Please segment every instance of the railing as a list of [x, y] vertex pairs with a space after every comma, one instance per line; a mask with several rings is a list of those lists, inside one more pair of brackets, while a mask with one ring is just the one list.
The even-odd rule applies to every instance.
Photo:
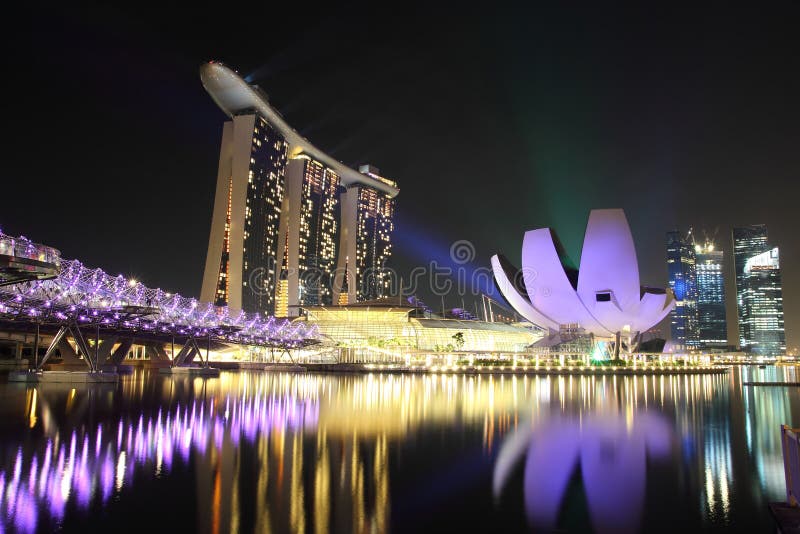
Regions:
[[61, 260], [60, 251], [52, 247], [32, 242], [24, 237], [16, 238], [0, 233], [0, 255], [11, 256], [21, 258], [34, 260], [59, 266]]
[[792, 506], [798, 506], [798, 499], [800, 499], [800, 428], [792, 428], [787, 425], [781, 425], [781, 438], [783, 454], [787, 497], [787, 503]]
[[77, 260], [61, 259], [59, 251], [53, 248], [33, 243], [23, 237], [13, 238], [0, 232], [0, 255], [26, 258], [55, 264], [58, 273], [55, 278], [29, 281], [12, 285], [0, 286], [0, 317], [11, 320], [23, 319], [62, 324], [73, 321], [80, 325], [137, 330], [160, 334], [171, 334], [181, 336], [210, 337], [240, 344], [278, 346], [297, 346], [317, 341], [317, 326], [273, 317], [216, 306], [155, 288], [151, 288], [132, 278], [110, 275], [100, 269], [87, 268]]

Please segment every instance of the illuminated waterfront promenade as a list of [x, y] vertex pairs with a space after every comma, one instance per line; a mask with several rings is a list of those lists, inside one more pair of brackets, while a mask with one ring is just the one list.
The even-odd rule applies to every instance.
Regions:
[[[23, 259], [40, 263], [38, 270], [23, 280], [13, 267], [15, 284], [0, 285], [0, 335], [6, 343], [15, 343], [16, 360], [3, 362], [12, 367], [42, 369], [56, 352], [68, 361], [92, 372], [95, 378], [111, 379], [118, 366], [127, 360], [144, 358], [154, 365], [173, 368], [191, 364], [198, 357], [206, 367], [209, 363], [231, 367], [266, 368], [267, 363], [289, 363], [320, 371], [375, 371], [416, 373], [519, 374], [670, 374], [726, 372], [723, 368], [712, 366], [708, 356], [683, 357], [677, 366], [673, 356], [650, 354], [622, 354], [627, 361], [597, 367], [593, 354], [543, 353], [530, 349], [542, 334], [529, 326], [490, 322], [416, 317], [416, 307], [386, 299], [344, 306], [307, 307], [305, 316], [296, 320], [255, 315], [190, 299], [156, 288], [150, 288], [135, 279], [110, 275], [99, 269], [89, 269], [76, 260], [62, 260], [57, 250], [0, 234], [0, 252], [13, 259], [7, 265], [16, 265]], [[87, 381], [86, 373], [52, 373], [48, 376], [24, 372], [11, 376], [16, 381], [45, 380]], [[25, 362], [21, 357], [25, 343], [29, 346], [33, 361]], [[46, 349], [39, 359], [39, 347]]]
[[[145, 521], [130, 509], [143, 503], [171, 527], [208, 532], [241, 530], [318, 531], [403, 530], [412, 510], [429, 530], [443, 527], [443, 522], [515, 528], [544, 519], [548, 508], [527, 499], [536, 492], [535, 486], [514, 482], [513, 472], [545, 469], [533, 446], [547, 436], [572, 435], [585, 473], [598, 446], [612, 449], [615, 464], [633, 477], [617, 484], [611, 495], [619, 497], [611, 508], [591, 492], [594, 478], [585, 480], [592, 527], [601, 533], [607, 525], [635, 530], [639, 524], [679, 506], [693, 510], [691, 527], [759, 521], [760, 503], [783, 494], [778, 426], [798, 410], [798, 394], [784, 388], [742, 389], [740, 372], [731, 375], [552, 377], [499, 376], [319, 375], [224, 373], [219, 379], [161, 378], [138, 372], [115, 386], [76, 389], [50, 386], [4, 388], [3, 420], [24, 432], [4, 436], [0, 456], [0, 522], [21, 531], [50, 530], [60, 524], [73, 531], [91, 514], [98, 528]], [[633, 491], [655, 475], [663, 503]], [[501, 507], [516, 494], [522, 495], [527, 513], [506, 514]], [[566, 448], [549, 458], [570, 471], [573, 463]], [[781, 370], [786, 380], [797, 380], [793, 370]]]

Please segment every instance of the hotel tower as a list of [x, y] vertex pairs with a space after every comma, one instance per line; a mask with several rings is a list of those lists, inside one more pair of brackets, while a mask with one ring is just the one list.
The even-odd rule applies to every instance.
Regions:
[[209, 244], [200, 300], [229, 308], [284, 317], [299, 315], [300, 307], [350, 303], [378, 298], [387, 294], [390, 282], [386, 266], [390, 256], [395, 196], [399, 193], [395, 182], [382, 177], [374, 167], [365, 164], [357, 171], [339, 162], [318, 149], [285, 122], [258, 87], [251, 86], [235, 72], [219, 62], [209, 62], [201, 67], [201, 79], [206, 90], [231, 120], [224, 123]]

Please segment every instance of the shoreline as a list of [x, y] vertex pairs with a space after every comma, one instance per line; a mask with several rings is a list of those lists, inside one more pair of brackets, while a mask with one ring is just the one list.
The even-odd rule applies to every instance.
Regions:
[[[220, 371], [239, 372], [243, 371], [336, 374], [370, 374], [374, 373], [420, 375], [517, 376], [649, 376], [727, 374], [733, 367], [725, 365], [718, 365], [691, 367], [619, 366], [600, 367], [542, 366], [489, 366], [483, 367], [455, 366], [407, 366], [387, 364], [363, 364], [345, 363], [331, 364], [244, 362], [210, 362], [207, 369], [197, 365], [172, 368], [165, 362], [137, 361], [127, 361], [115, 369], [104, 370], [122, 376], [130, 375], [134, 369], [148, 369], [165, 376], [192, 376], [212, 378], [218, 376]], [[49, 375], [76, 374], [85, 374], [87, 370], [81, 366], [52, 366], [44, 373]], [[13, 372], [9, 374], [29, 374], [28, 370]]]
[[689, 368], [624, 367], [592, 367], [586, 368], [574, 367], [543, 366], [537, 367], [526, 366], [510, 367], [481, 367], [449, 366], [435, 367], [414, 366], [410, 367], [375, 364], [248, 364], [244, 367], [239, 367], [235, 364], [217, 365], [211, 361], [210, 365], [224, 371], [243, 371], [252, 370], [268, 372], [290, 372], [368, 374], [372, 373], [405, 374], [417, 375], [424, 374], [436, 375], [447, 374], [476, 375], [547, 376], [551, 375], [576, 376], [625, 376], [670, 375], [726, 374], [731, 370], [729, 366], [709, 366]]

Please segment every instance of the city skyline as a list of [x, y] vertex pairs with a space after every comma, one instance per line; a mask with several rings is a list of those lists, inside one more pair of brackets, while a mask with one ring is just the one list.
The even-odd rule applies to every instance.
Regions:
[[13, 4], [0, 40], [4, 46], [6, 135], [0, 228], [0, 386], [5, 416], [0, 438], [0, 531], [26, 532], [531, 532], [787, 532], [800, 510], [800, 402], [800, 257], [795, 200], [800, 194], [800, 2], [777, 1], [766, 5], [645, 3], [326, 3], [312, 7], [288, 2]]
[[[627, 210], [641, 259], [643, 280], [666, 281], [662, 247], [653, 238], [674, 227], [698, 226], [714, 230], [720, 244], [732, 227], [765, 222], [781, 254], [789, 347], [798, 345], [792, 328], [798, 315], [796, 245], [792, 239], [791, 206], [797, 162], [790, 148], [798, 109], [789, 98], [797, 83], [787, 21], [761, 19], [764, 44], [737, 41], [734, 36], [750, 22], [744, 12], [734, 12], [712, 25], [713, 13], [696, 13], [690, 21], [670, 12], [661, 23], [640, 12], [625, 14], [625, 26], [653, 29], [641, 53], [619, 54], [634, 37], [628, 29], [598, 50], [588, 45], [602, 31], [588, 24], [598, 13], [587, 11], [572, 24], [587, 31], [578, 40], [557, 39], [566, 19], [557, 9], [537, 13], [553, 23], [524, 50], [538, 50], [528, 64], [513, 54], [502, 59], [479, 52], [481, 39], [500, 37], [503, 47], [516, 43], [499, 25], [516, 23], [498, 18], [488, 36], [466, 39], [477, 19], [467, 15], [440, 37], [433, 28], [443, 12], [417, 26], [430, 58], [397, 54], [402, 39], [400, 22], [385, 27], [371, 51], [359, 47], [356, 39], [321, 53], [311, 32], [293, 38], [287, 30], [252, 48], [244, 32], [225, 30], [203, 43], [179, 33], [171, 34], [130, 13], [109, 9], [95, 13], [42, 14], [28, 38], [36, 36], [9, 61], [36, 83], [7, 114], [21, 129], [18, 143], [11, 147], [10, 171], [21, 179], [9, 182], [9, 193], [20, 199], [35, 195], [37, 182], [52, 194], [35, 199], [37, 210], [9, 205], [1, 225], [9, 233], [25, 233], [112, 272], [130, 273], [158, 286], [197, 295], [207, 242], [222, 115], [197, 83], [196, 67], [209, 58], [221, 58], [253, 75], [288, 119], [336, 157], [355, 166], [371, 161], [403, 185], [403, 201], [398, 205], [395, 267], [401, 272], [443, 251], [457, 239], [470, 239], [484, 265], [494, 248], [506, 252], [514, 262], [515, 245], [507, 237], [536, 226], [559, 226], [566, 247], [576, 258], [585, 209], [619, 205]], [[71, 134], [46, 147], [48, 165], [31, 165], [37, 123], [48, 124], [35, 103], [55, 87], [63, 104], [49, 117]], [[615, 97], [604, 82], [574, 91], [601, 68], [623, 91]], [[357, 13], [322, 12], [317, 25], [337, 21], [359, 27]], [[739, 54], [701, 43], [701, 29], [709, 31]], [[124, 201], [121, 216], [107, 217], [104, 210], [83, 208]], [[107, 71], [118, 51], [130, 57], [132, 68]], [[506, 210], [483, 204], [490, 192], [510, 198]], [[669, 23], [679, 19], [689, 24], [679, 38], [666, 35]], [[739, 112], [737, 133], [729, 135], [731, 110]], [[147, 28], [151, 43], [137, 41], [135, 28]], [[488, 88], [480, 81], [494, 72], [499, 88]], [[756, 182], [765, 186], [758, 196], [742, 194]], [[199, 26], [212, 26], [212, 14], [199, 13]], [[111, 22], [106, 29], [89, 23], [97, 18]], [[748, 80], [765, 78], [773, 85], [755, 85]], [[423, 78], [424, 84], [390, 82]], [[785, 56], [772, 52], [787, 43]], [[163, 209], [184, 203], [192, 209]], [[64, 15], [75, 28], [62, 27]], [[462, 110], [475, 109], [467, 121]], [[525, 220], [509, 214], [531, 213]], [[61, 62], [65, 54], [78, 61]], [[166, 11], [165, 20], [180, 16]], [[641, 65], [643, 76], [631, 74]]]

